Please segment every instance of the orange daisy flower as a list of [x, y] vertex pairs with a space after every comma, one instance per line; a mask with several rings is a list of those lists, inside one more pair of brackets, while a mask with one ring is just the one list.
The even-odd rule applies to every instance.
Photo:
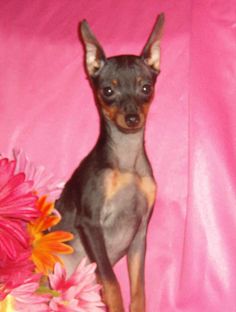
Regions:
[[30, 235], [31, 239], [32, 250], [32, 254], [31, 258], [34, 263], [36, 267], [36, 272], [40, 272], [46, 275], [53, 271], [54, 267], [57, 262], [63, 263], [58, 254], [69, 254], [73, 252], [73, 248], [70, 246], [64, 243], [73, 239], [73, 234], [68, 232], [60, 231], [48, 232], [49, 229], [59, 223], [61, 219], [59, 216], [54, 213], [54, 203], [48, 202], [46, 196], [42, 196], [38, 201], [36, 205], [38, 209], [41, 213], [41, 216], [28, 224], [28, 231]]

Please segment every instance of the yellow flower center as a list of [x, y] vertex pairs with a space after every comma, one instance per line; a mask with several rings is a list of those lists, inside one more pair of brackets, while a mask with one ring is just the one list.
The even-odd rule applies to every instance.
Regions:
[[63, 300], [59, 302], [65, 306], [68, 306], [69, 305], [69, 301]]
[[14, 298], [13, 296], [9, 294], [9, 296], [8, 294], [4, 300], [0, 302], [0, 311], [3, 312], [12, 312], [16, 311], [14, 309]]

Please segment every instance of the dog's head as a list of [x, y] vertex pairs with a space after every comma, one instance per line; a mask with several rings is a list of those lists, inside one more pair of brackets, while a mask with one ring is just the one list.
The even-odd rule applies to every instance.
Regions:
[[160, 42], [164, 21], [164, 14], [158, 15], [158, 18], [151, 34], [140, 56], [128, 55], [117, 56], [106, 58], [103, 49], [91, 31], [85, 19], [81, 24], [81, 35], [85, 48], [85, 65], [93, 87], [98, 103], [99, 110], [104, 118], [109, 122], [113, 122], [120, 131], [127, 133], [137, 132], [144, 127], [150, 104], [153, 97], [155, 81], [160, 71]]

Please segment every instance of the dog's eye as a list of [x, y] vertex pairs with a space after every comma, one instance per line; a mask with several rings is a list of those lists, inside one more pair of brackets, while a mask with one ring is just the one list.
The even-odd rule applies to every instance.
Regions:
[[111, 97], [114, 93], [113, 89], [110, 87], [107, 87], [103, 88], [103, 93], [105, 97]]
[[142, 86], [142, 92], [146, 95], [150, 95], [152, 92], [152, 86], [150, 84], [146, 84]]

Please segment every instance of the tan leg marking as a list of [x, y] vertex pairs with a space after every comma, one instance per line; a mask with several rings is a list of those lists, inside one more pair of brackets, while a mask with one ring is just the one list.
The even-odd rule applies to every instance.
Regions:
[[139, 254], [133, 254], [129, 260], [129, 273], [131, 285], [131, 300], [130, 311], [133, 312], [145, 312], [145, 299], [144, 290], [143, 269], [143, 264], [141, 263], [142, 259], [141, 259]]
[[147, 200], [148, 206], [148, 208], [151, 208], [153, 205], [155, 201], [156, 193], [156, 185], [153, 179], [153, 178], [146, 176], [148, 177], [144, 177], [140, 178], [140, 182], [139, 185], [140, 189], [144, 194]]
[[102, 291], [102, 297], [105, 304], [107, 305], [108, 309], [109, 312], [122, 312], [126, 311], [124, 310], [122, 298], [120, 289], [119, 284], [114, 282], [109, 281], [102, 279], [104, 280], [100, 280], [100, 282], [103, 286]]

